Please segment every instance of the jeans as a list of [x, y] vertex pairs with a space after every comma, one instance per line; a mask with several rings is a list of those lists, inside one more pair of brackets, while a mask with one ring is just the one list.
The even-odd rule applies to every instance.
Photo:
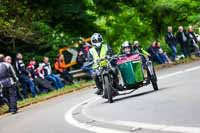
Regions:
[[87, 74], [88, 72], [91, 77], [92, 75], [92, 74], [94, 71], [91, 67], [83, 66], [81, 68], [82, 70], [87, 72]]
[[25, 96], [26, 98], [27, 96], [27, 89], [30, 88], [32, 95], [34, 98], [36, 95], [36, 89], [35, 85], [33, 81], [29, 79], [29, 77], [25, 75], [20, 75], [19, 79], [22, 85], [22, 89]]
[[164, 64], [165, 62], [163, 58], [163, 57], [160, 56], [160, 54], [156, 54], [154, 55], [153, 56], [153, 60], [159, 63], [160, 64]]
[[57, 89], [63, 88], [64, 86], [64, 85], [59, 77], [53, 74], [49, 74], [51, 75], [47, 75], [45, 78], [48, 80], [53, 81], [54, 87]]
[[172, 51], [172, 59], [175, 60], [176, 58], [177, 51], [176, 46], [172, 44], [171, 46], [170, 44], [170, 47]]
[[163, 62], [164, 63], [166, 63], [168, 61], [166, 55], [162, 53], [159, 54], [159, 55]]

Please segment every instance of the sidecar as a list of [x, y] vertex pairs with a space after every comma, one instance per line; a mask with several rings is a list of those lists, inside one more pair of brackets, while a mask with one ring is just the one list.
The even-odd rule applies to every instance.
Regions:
[[121, 89], [119, 89], [120, 91], [133, 89], [137, 89], [145, 85], [152, 83], [154, 90], [158, 90], [157, 79], [156, 74], [155, 72], [152, 64], [151, 61], [142, 61], [142, 59], [140, 55], [138, 54], [134, 54], [134, 55], [118, 57], [120, 58], [117, 60], [117, 64], [118, 74], [119, 83], [118, 83]]

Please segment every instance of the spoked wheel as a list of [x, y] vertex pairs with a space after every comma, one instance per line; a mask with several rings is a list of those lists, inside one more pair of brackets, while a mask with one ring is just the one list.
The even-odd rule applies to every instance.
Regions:
[[110, 84], [108, 75], [106, 75], [105, 77], [104, 75], [104, 80], [105, 84], [104, 82], [105, 86], [104, 84], [105, 88], [104, 87], [105, 91], [105, 96], [107, 93], [107, 96], [109, 103], [113, 103], [113, 93], [111, 92], [113, 92], [111, 87]]

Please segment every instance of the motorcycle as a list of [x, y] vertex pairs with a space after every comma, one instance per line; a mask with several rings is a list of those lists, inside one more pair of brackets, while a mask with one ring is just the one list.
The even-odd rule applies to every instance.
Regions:
[[[143, 55], [136, 54], [126, 58], [128, 57], [122, 56], [115, 56], [103, 58], [96, 61], [97, 66], [96, 73], [98, 77], [100, 82], [102, 83], [103, 91], [103, 98], [109, 99], [108, 100], [108, 102], [111, 103], [113, 102], [113, 97], [120, 95], [123, 95], [131, 93], [139, 88], [140, 88], [151, 83], [155, 91], [159, 90], [158, 89], [157, 78], [154, 67], [153, 66], [151, 61]], [[129, 90], [129, 93], [125, 92], [125, 91]], [[145, 74], [145, 70], [146, 72], [146, 77]], [[124, 93], [120, 93], [120, 92], [124, 92]]]

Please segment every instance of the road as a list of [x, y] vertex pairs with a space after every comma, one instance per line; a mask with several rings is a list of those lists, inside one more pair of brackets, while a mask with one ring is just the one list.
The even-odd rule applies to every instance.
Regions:
[[157, 72], [159, 79], [158, 83], [160, 88], [159, 91], [154, 92], [151, 85], [141, 88], [133, 93], [128, 95], [115, 97], [115, 100], [113, 104], [109, 104], [106, 100], [94, 95], [94, 89], [82, 90], [82, 91], [55, 98], [50, 100], [21, 110], [18, 114], [5, 116], [0, 117], [0, 133], [90, 133], [94, 132], [101, 133], [180, 133], [200, 133], [200, 105], [200, 61], [185, 65], [179, 65], [175, 67], [161, 70]]

